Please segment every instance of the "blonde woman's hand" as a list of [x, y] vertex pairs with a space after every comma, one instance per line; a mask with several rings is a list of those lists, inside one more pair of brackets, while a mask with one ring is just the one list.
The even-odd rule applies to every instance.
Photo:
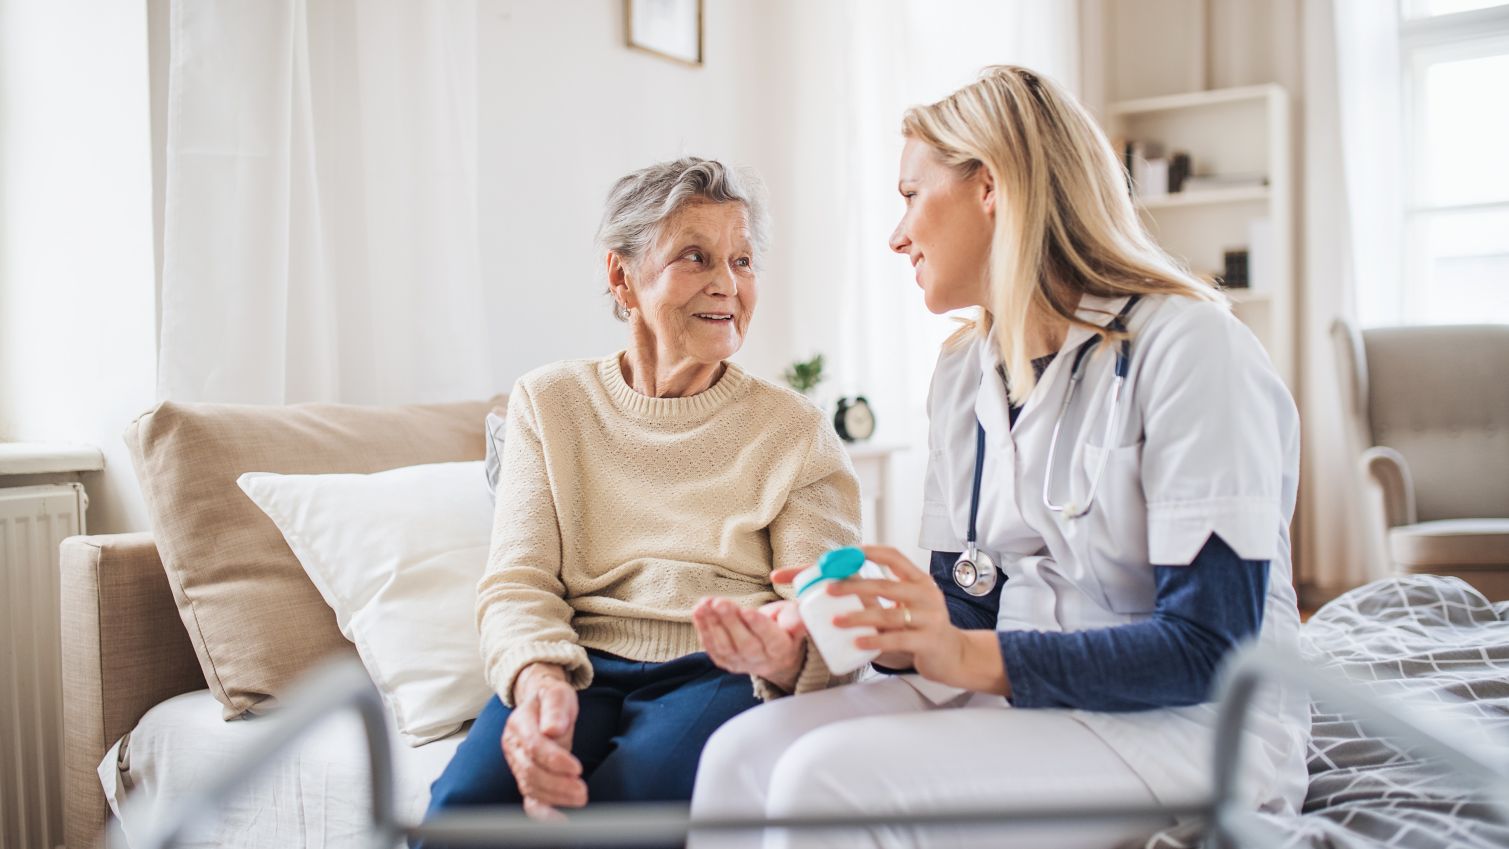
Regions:
[[792, 692], [805, 657], [805, 630], [792, 602], [774, 601], [757, 610], [744, 610], [729, 598], [707, 597], [698, 602], [693, 611], [693, 623], [705, 650], [716, 665], [729, 672], [751, 674], [766, 679], [782, 690]]
[[561, 819], [559, 807], [581, 807], [587, 803], [587, 789], [580, 762], [570, 751], [579, 707], [577, 694], [560, 666], [540, 663], [528, 665], [515, 682], [516, 705], [505, 726], [501, 741], [502, 750], [524, 800], [524, 812], [538, 819]]
[[[872, 663], [894, 670], [903, 670], [913, 668], [913, 658], [909, 652], [894, 651], [881, 653]], [[772, 572], [772, 583], [792, 583], [804, 569], [800, 567], [786, 567]], [[864, 608], [877, 610], [884, 609], [877, 599], [872, 597], [861, 597]], [[783, 602], [791, 606], [791, 611], [799, 623], [800, 619], [795, 602]]]
[[[856, 647], [883, 652], [882, 657], [892, 657], [894, 652], [910, 654], [913, 668], [929, 680], [974, 691], [1009, 695], [1009, 684], [994, 630], [964, 630], [952, 625], [943, 593], [929, 573], [912, 564], [902, 552], [890, 547], [864, 546], [866, 559], [889, 569], [895, 580], [853, 578], [835, 582], [825, 590], [836, 595], [857, 595], [864, 601], [866, 609], [834, 618], [838, 627], [872, 626], [878, 630], [876, 635], [857, 638]], [[893, 607], [880, 607], [879, 599], [891, 600]]]

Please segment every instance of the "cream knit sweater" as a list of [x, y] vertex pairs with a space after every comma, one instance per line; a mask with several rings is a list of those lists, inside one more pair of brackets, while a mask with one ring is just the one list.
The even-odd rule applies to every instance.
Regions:
[[[798, 394], [751, 376], [730, 362], [716, 385], [693, 397], [656, 399], [636, 392], [623, 379], [619, 353], [602, 360], [562, 361], [521, 378], [510, 396], [490, 556], [479, 590], [477, 621], [488, 682], [510, 707], [517, 673], [532, 662], [559, 663], [579, 690], [593, 679], [587, 647], [643, 662], [661, 662], [702, 650], [690, 617], [693, 605], [704, 596], [726, 596], [748, 609], [793, 593], [789, 584], [773, 590], [768, 574], [778, 566], [807, 566], [831, 548], [858, 543], [860, 490], [846, 452], [823, 414]], [[795, 691], [823, 689], [833, 683], [817, 652], [808, 649]], [[783, 694], [768, 681], [755, 680], [755, 692], [763, 699]]]

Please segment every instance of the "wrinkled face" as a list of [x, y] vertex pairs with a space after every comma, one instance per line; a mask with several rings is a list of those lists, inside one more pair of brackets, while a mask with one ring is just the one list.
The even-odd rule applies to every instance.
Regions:
[[636, 318], [650, 332], [660, 350], [675, 358], [711, 364], [728, 358], [740, 349], [757, 302], [757, 284], [747, 212], [742, 203], [691, 203], [663, 224], [658, 237], [625, 273], [627, 292], [622, 293], [627, 306], [636, 309]]
[[994, 223], [996, 195], [987, 170], [982, 168], [967, 177], [940, 161], [930, 146], [909, 137], [902, 152], [898, 189], [906, 202], [906, 211], [889, 240], [891, 249], [909, 257], [929, 311], [936, 313], [989, 304], [987, 263]]

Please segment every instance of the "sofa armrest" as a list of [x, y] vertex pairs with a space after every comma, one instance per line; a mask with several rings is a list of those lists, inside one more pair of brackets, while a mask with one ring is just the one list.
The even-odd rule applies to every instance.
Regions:
[[1406, 459], [1397, 451], [1385, 446], [1374, 446], [1363, 453], [1360, 458], [1364, 479], [1380, 490], [1382, 509], [1382, 526], [1385, 531], [1403, 525], [1415, 524], [1418, 520], [1412, 480]]
[[151, 707], [172, 696], [206, 687], [199, 663], [183, 626], [156, 547], [149, 533], [70, 537], [61, 544], [60, 561], [64, 730], [64, 837], [69, 849], [85, 849], [96, 844], [105, 824], [108, 809], [97, 772], [99, 762], [118, 739], [130, 731]]

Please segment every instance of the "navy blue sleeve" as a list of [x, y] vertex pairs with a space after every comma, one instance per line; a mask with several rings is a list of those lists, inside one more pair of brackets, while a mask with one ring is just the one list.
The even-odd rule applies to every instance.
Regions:
[[1071, 708], [1101, 711], [1131, 711], [1208, 702], [1218, 666], [1226, 654], [1242, 640], [1260, 631], [1270, 562], [1243, 560], [1217, 535], [1212, 535], [1190, 566], [1155, 566], [1156, 608], [1151, 618], [1132, 624], [1078, 632], [1002, 631], [998, 636], [1015, 706], [1027, 708]]
[[1000, 594], [1005, 583], [1004, 575], [998, 574], [996, 585], [984, 596], [972, 596], [957, 585], [953, 578], [953, 567], [962, 552], [935, 552], [931, 555], [930, 572], [935, 582], [943, 592], [952, 624], [963, 630], [995, 629], [997, 623]]
[[[953, 566], [962, 552], [947, 552], [935, 551], [931, 554], [930, 573], [944, 594], [952, 625], [962, 629], [969, 630], [996, 629], [1000, 593], [1005, 582], [1004, 575], [998, 575], [996, 584], [988, 594], [976, 597], [967, 593], [954, 582], [952, 575]], [[893, 669], [876, 664], [872, 664], [876, 671], [886, 674], [900, 674], [915, 671], [910, 669]]]

